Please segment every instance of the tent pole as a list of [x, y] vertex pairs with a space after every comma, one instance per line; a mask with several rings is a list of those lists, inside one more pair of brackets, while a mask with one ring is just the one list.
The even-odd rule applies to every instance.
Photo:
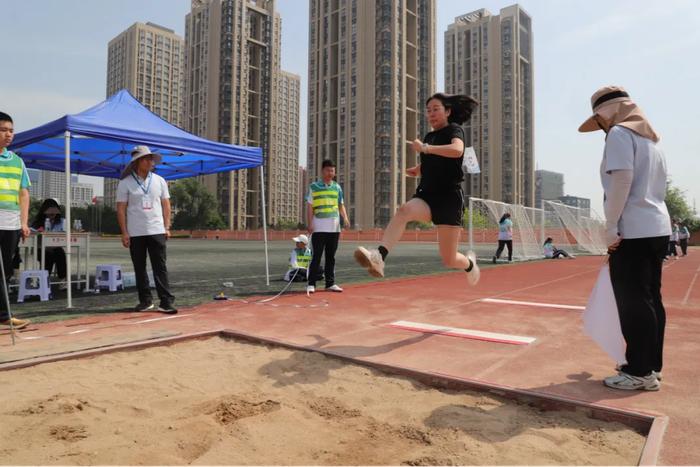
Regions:
[[71, 260], [71, 185], [70, 162], [70, 131], [65, 131], [64, 136], [66, 185], [66, 215], [65, 220], [66, 248], [66, 269], [67, 291], [67, 304], [66, 308], [71, 309], [72, 307]]
[[265, 256], [266, 278], [266, 285], [270, 286], [269, 266], [268, 247], [267, 228], [266, 207], [265, 192], [264, 169], [264, 165], [260, 165], [260, 169], [262, 210], [262, 216], [263, 232], [264, 240]]

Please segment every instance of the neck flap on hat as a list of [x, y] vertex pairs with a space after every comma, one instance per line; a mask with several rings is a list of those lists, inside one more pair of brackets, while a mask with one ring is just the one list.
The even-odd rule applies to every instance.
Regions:
[[608, 115], [612, 115], [612, 119], [609, 122], [610, 127], [617, 125], [627, 128], [641, 136], [649, 139], [657, 143], [660, 139], [660, 135], [655, 131], [646, 117], [638, 105], [633, 102], [629, 101], [618, 102], [604, 106], [595, 113], [599, 114], [604, 113]]

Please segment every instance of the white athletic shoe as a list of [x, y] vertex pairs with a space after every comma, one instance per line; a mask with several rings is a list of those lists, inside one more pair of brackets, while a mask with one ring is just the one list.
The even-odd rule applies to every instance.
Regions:
[[[656, 378], [660, 381], [662, 381], [662, 372], [659, 371], [659, 372], [652, 370], [652, 375], [656, 376]], [[616, 365], [615, 370], [618, 373], [622, 371], [622, 365]]]
[[376, 277], [384, 277], [384, 262], [380, 252], [376, 249], [369, 250], [361, 246], [354, 251], [354, 257], [361, 266], [366, 268], [371, 276]]
[[467, 278], [469, 285], [474, 286], [479, 282], [480, 276], [480, 270], [477, 264], [477, 259], [475, 254], [473, 251], [469, 250], [466, 255], [470, 261], [472, 265], [471, 271], [467, 272]]
[[311, 285], [307, 285], [306, 290], [307, 295], [315, 293], [315, 286]]
[[616, 375], [605, 378], [603, 382], [605, 386], [615, 389], [626, 390], [635, 390], [658, 391], [660, 388], [660, 383], [656, 375], [653, 373], [643, 377], [639, 377], [628, 374], [622, 371], [621, 371]]
[[339, 286], [336, 284], [333, 285], [325, 288], [326, 291], [339, 292], [343, 292], [343, 289]]

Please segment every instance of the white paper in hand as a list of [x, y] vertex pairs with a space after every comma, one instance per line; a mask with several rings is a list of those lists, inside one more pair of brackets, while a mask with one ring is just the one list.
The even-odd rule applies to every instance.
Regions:
[[474, 147], [466, 147], [463, 158], [463, 163], [462, 167], [465, 174], [476, 174], [480, 173], [480, 169], [477, 157], [473, 148]]
[[609, 270], [609, 266], [605, 264], [599, 274], [598, 279], [592, 291], [583, 315], [584, 331], [618, 364], [626, 364], [625, 356], [626, 344], [622, 334], [618, 311], [612, 286]]

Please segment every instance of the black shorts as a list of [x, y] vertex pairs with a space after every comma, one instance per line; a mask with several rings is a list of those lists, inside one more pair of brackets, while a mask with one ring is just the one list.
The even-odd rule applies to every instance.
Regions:
[[420, 190], [412, 197], [421, 199], [427, 203], [430, 209], [432, 222], [436, 225], [446, 225], [463, 226], [464, 204], [464, 197], [461, 190], [438, 193], [428, 193]]

